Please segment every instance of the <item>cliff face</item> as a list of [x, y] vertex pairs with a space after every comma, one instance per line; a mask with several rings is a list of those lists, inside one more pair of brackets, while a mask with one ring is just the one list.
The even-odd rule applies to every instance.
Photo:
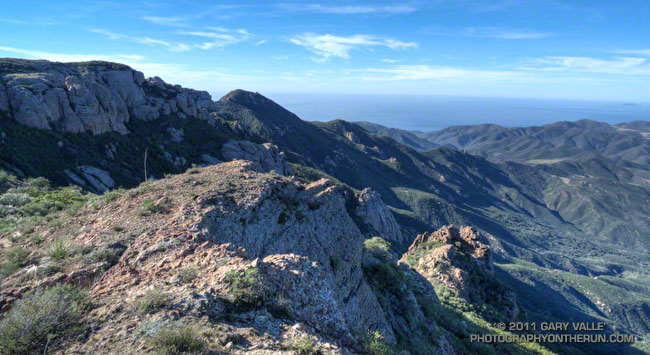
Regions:
[[8, 111], [10, 117], [27, 126], [43, 129], [77, 133], [87, 131], [98, 134], [112, 131], [127, 134], [128, 130], [125, 125], [130, 119], [155, 120], [162, 116], [175, 114], [181, 117], [186, 116], [210, 120], [210, 113], [216, 111], [216, 105], [207, 92], [193, 90], [167, 84], [158, 77], [145, 79], [143, 74], [123, 65], [105, 62], [61, 63], [34, 60], [0, 59], [0, 110]]

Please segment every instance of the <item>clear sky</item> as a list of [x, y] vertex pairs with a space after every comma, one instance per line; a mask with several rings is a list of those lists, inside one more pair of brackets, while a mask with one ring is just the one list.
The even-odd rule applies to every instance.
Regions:
[[150, 76], [158, 75], [168, 82], [209, 91], [217, 97], [234, 88], [270, 93], [347, 93], [418, 94], [607, 100], [650, 102], [650, 1], [595, 1], [451, 0], [385, 2], [353, 1], [291, 2], [249, 1], [124, 1], [118, 0], [96, 1], [3, 1], [0, 7], [0, 57], [41, 58], [58, 61], [107, 60], [126, 63]]

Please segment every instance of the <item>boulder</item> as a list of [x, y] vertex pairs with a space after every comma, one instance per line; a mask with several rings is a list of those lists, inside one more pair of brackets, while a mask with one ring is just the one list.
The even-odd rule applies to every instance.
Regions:
[[84, 165], [85, 166], [79, 166], [78, 168], [81, 173], [86, 180], [93, 189], [98, 192], [104, 192], [114, 187], [115, 187], [115, 182], [112, 178], [108, 172], [98, 168]]
[[210, 155], [206, 154], [201, 154], [201, 156], [200, 157], [203, 162], [209, 165], [212, 165], [221, 163], [221, 160], [218, 159]]

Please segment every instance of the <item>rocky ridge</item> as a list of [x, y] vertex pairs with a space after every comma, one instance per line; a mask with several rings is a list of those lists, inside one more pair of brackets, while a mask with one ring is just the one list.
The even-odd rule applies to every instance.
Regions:
[[30, 127], [76, 133], [88, 131], [97, 134], [109, 132], [129, 133], [125, 123], [133, 118], [148, 121], [173, 114], [183, 117], [194, 117], [210, 121], [212, 112], [217, 110], [216, 104], [207, 92], [194, 90], [168, 84], [158, 77], [145, 78], [143, 73], [124, 65], [106, 62], [60, 63], [37, 60], [6, 59], [0, 59], [0, 110], [8, 112], [10, 117]]
[[[38, 284], [43, 286], [64, 282], [88, 286], [90, 297], [95, 307], [87, 317], [92, 327], [84, 341], [73, 343], [68, 351], [88, 353], [118, 348], [120, 352], [142, 353], [150, 350], [149, 336], [160, 328], [181, 322], [201, 327], [213, 336], [215, 350], [227, 350], [226, 346], [234, 336], [240, 353], [291, 353], [286, 344], [296, 337], [310, 337], [323, 349], [336, 353], [357, 353], [362, 346], [358, 336], [369, 331], [376, 332], [388, 345], [397, 344], [398, 334], [429, 332], [421, 338], [445, 353], [454, 353], [437, 326], [420, 308], [407, 284], [399, 285], [410, 307], [408, 318], [397, 309], [381, 307], [373, 278], [364, 268], [364, 238], [346, 206], [351, 190], [324, 180], [307, 185], [277, 174], [261, 173], [255, 163], [235, 160], [153, 182], [148, 182], [111, 202], [92, 208], [88, 208], [53, 231], [47, 231], [48, 240], [57, 240], [71, 233], [70, 245], [78, 246], [81, 254], [97, 250], [117, 250], [117, 259], [111, 262], [83, 262], [90, 257], [78, 257], [57, 273]], [[28, 284], [19, 289], [8, 286], [23, 276], [18, 275], [5, 279], [0, 303], [5, 311], [25, 290], [38, 285]], [[138, 311], [139, 305], [154, 293], [165, 296], [164, 306], [144, 312]], [[243, 286], [232, 279], [252, 274], [259, 283]], [[182, 270], [193, 270], [194, 275], [189, 281], [180, 276]], [[36, 271], [48, 268], [46, 264], [33, 266]], [[428, 296], [431, 302], [437, 302], [432, 290]]]

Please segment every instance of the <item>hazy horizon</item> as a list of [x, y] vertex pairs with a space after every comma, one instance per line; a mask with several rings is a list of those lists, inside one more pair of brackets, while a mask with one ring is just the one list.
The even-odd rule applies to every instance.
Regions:
[[650, 103], [642, 102], [571, 100], [488, 97], [475, 97], [427, 95], [332, 94], [262, 93], [306, 121], [327, 121], [338, 119], [349, 121], [366, 121], [400, 129], [426, 131], [442, 129], [450, 126], [484, 124], [496, 124], [507, 127], [544, 125], [560, 121], [575, 121], [586, 119], [614, 124], [641, 120], [650, 121]]

